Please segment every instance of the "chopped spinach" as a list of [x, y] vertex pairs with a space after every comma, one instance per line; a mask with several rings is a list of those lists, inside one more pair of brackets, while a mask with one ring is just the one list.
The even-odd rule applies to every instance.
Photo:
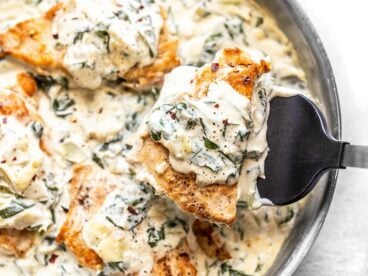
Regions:
[[19, 200], [12, 200], [9, 206], [1, 210], [0, 211], [0, 217], [4, 219], [14, 216], [23, 211], [34, 206], [34, 204], [26, 203], [27, 202], [22, 202]]
[[67, 78], [65, 77], [61, 77], [58, 79], [56, 79], [51, 76], [37, 74], [29, 73], [35, 80], [38, 88], [47, 93], [53, 85], [60, 85], [62, 88], [67, 89], [69, 88], [69, 82]]
[[92, 154], [92, 159], [97, 165], [103, 169], [104, 169], [104, 165], [102, 159], [95, 153]]
[[89, 32], [88, 28], [87, 30], [77, 32], [73, 40], [73, 44], [75, 44], [79, 41], [82, 41], [83, 37], [86, 32]]
[[203, 137], [205, 146], [208, 149], [218, 149], [219, 147], [218, 145], [211, 141], [206, 137]]
[[148, 239], [148, 243], [152, 248], [157, 246], [157, 243], [161, 240], [165, 239], [165, 234], [164, 225], [162, 225], [160, 229], [157, 230], [153, 227], [151, 227], [147, 229]]
[[105, 30], [97, 30], [95, 33], [97, 37], [100, 37], [98, 38], [102, 39], [103, 43], [106, 45], [106, 49], [109, 54], [110, 52], [110, 34]]
[[294, 209], [291, 207], [287, 207], [287, 211], [286, 215], [282, 220], [278, 222], [279, 227], [280, 226], [289, 222], [294, 218], [295, 214]]
[[40, 75], [32, 74], [32, 75], [35, 80], [37, 84], [37, 87], [42, 90], [46, 92], [48, 92], [52, 86], [57, 85], [57, 82], [53, 77], [49, 76]]
[[126, 230], [120, 226], [113, 221], [113, 219], [107, 216], [106, 215], [106, 220], [107, 220], [116, 227], [122, 230]]
[[259, 159], [263, 154], [263, 152], [255, 151], [249, 151], [245, 152], [245, 158], [248, 159], [252, 159], [258, 161]]
[[220, 275], [237, 276], [252, 276], [249, 274], [247, 274], [238, 270], [232, 268], [232, 266], [227, 263], [223, 263], [220, 268]]
[[32, 121], [31, 128], [33, 132], [37, 138], [41, 138], [43, 133], [44, 128], [41, 123], [40, 123], [36, 121], [34, 121], [33, 123]]
[[127, 271], [129, 267], [129, 264], [123, 261], [119, 261], [121, 262], [109, 262], [107, 263], [109, 267], [113, 270], [123, 272]]
[[56, 116], [61, 117], [65, 117], [71, 114], [71, 112], [67, 110], [72, 106], [75, 105], [75, 101], [67, 96], [63, 97], [58, 99], [57, 98], [53, 100], [53, 102], [52, 106]]
[[258, 17], [256, 23], [255, 27], [256, 26], [257, 27], [261, 26], [264, 22], [264, 21], [263, 17]]
[[158, 141], [161, 140], [161, 136], [162, 136], [161, 132], [151, 132], [151, 136], [154, 141]]

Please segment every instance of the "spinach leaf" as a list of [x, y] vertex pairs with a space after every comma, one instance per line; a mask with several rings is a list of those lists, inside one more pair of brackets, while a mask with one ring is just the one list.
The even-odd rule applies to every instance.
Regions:
[[208, 139], [207, 137], [203, 137], [205, 145], [206, 148], [209, 149], [218, 149], [219, 147], [218, 145]]
[[95, 153], [92, 154], [92, 159], [97, 165], [103, 169], [104, 169], [104, 165], [102, 159]]
[[32, 121], [31, 128], [33, 132], [37, 138], [41, 138], [43, 133], [44, 128], [43, 128], [42, 124], [36, 121], [34, 121], [33, 123]]
[[295, 214], [294, 210], [292, 209], [294, 208], [288, 207], [287, 208], [287, 213], [285, 217], [279, 222], [278, 223], [279, 227], [280, 226], [287, 223], [292, 220]]
[[63, 76], [58, 79], [55, 79], [51, 76], [37, 74], [29, 73], [35, 80], [38, 88], [47, 93], [53, 85], [60, 85], [62, 88], [67, 89], [69, 88], [69, 80], [65, 77], [63, 77]]
[[16, 215], [21, 212], [25, 210], [34, 206], [34, 204], [31, 204], [19, 201], [20, 200], [13, 200], [10, 202], [10, 206], [7, 207], [1, 210], [0, 211], [0, 217], [4, 219], [6, 219]]
[[151, 136], [154, 141], [158, 141], [161, 140], [161, 136], [162, 136], [161, 132], [151, 132]]
[[105, 30], [97, 30], [95, 33], [97, 37], [100, 37], [98, 38], [102, 39], [103, 43], [106, 45], [106, 49], [109, 54], [110, 52], [110, 34]]
[[232, 266], [227, 263], [223, 263], [221, 266], [220, 275], [238, 276], [252, 276], [249, 274], [247, 274], [238, 270], [233, 269]]
[[127, 263], [123, 261], [118, 261], [120, 262], [108, 262], [108, 266], [113, 270], [117, 271], [124, 272], [129, 268], [129, 264], [127, 264]]
[[54, 105], [52, 105], [55, 112], [55, 115], [59, 117], [64, 117], [70, 115], [71, 113], [71, 112], [67, 110], [72, 106], [75, 105], [75, 101], [67, 96], [66, 97], [58, 99], [54, 99], [53, 104]]
[[151, 248], [155, 247], [159, 241], [165, 239], [165, 234], [164, 225], [162, 225], [160, 229], [157, 230], [153, 227], [151, 227], [147, 229], [148, 239], [148, 244], [149, 244]]

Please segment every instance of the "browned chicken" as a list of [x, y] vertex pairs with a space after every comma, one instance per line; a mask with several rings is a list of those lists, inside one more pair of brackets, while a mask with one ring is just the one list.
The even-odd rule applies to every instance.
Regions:
[[[154, 177], [157, 183], [155, 187], [158, 191], [172, 200], [184, 211], [192, 214], [200, 219], [225, 224], [232, 224], [235, 218], [237, 198], [238, 192], [236, 184], [231, 186], [225, 185], [214, 184], [201, 187], [196, 182], [196, 176], [193, 174], [183, 174], [176, 171], [170, 166], [162, 173], [158, 173], [155, 168], [157, 164], [164, 162], [169, 162], [169, 151], [162, 145], [154, 141], [148, 136], [143, 139], [143, 145], [138, 154], [138, 159]], [[253, 62], [247, 54], [241, 50], [236, 48], [229, 48], [223, 50], [221, 54], [215, 62], [204, 66], [197, 72], [194, 81], [196, 88], [194, 94], [189, 96], [196, 98], [201, 98], [207, 95], [209, 85], [216, 80], [225, 80], [239, 93], [250, 99], [252, 96], [256, 80], [264, 73], [270, 71], [270, 64], [263, 60], [259, 63]]]
[[[63, 60], [65, 53], [65, 48], [56, 48], [53, 42], [55, 39], [52, 34], [52, 24], [57, 12], [63, 8], [63, 4], [59, 3], [47, 12], [43, 17], [36, 19], [30, 19], [19, 23], [2, 34], [0, 34], [0, 47], [2, 56], [9, 55], [26, 63], [33, 66], [41, 72], [44, 70], [54, 70], [63, 72], [68, 75], [67, 71], [63, 66]], [[171, 35], [166, 25], [161, 31], [158, 47], [158, 53], [156, 58], [151, 65], [143, 67], [135, 66], [126, 74], [119, 76], [122, 80], [122, 85], [137, 90], [146, 90], [159, 85], [162, 83], [164, 75], [181, 63], [176, 53], [178, 44], [178, 39]], [[164, 19], [165, 13], [161, 12]]]

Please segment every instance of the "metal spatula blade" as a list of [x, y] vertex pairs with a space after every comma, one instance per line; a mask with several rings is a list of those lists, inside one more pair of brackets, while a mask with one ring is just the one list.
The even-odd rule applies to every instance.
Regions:
[[267, 138], [270, 149], [265, 164], [265, 179], [259, 178], [257, 182], [258, 191], [261, 197], [267, 199], [276, 205], [284, 205], [292, 203], [307, 195], [314, 187], [324, 172], [330, 169], [339, 169], [348, 166], [363, 167], [368, 168], [368, 147], [356, 146], [349, 145], [349, 143], [337, 141], [328, 134], [327, 125], [321, 111], [317, 108], [315, 104], [305, 97], [300, 95], [289, 97], [277, 97], [272, 100], [270, 104], [270, 115], [268, 121], [268, 127]]

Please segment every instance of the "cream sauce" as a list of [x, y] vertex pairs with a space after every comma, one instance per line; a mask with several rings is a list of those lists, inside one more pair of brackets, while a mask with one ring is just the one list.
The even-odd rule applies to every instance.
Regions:
[[53, 35], [56, 40], [56, 47], [67, 47], [63, 62], [64, 66], [80, 86], [92, 89], [98, 88], [101, 84], [103, 79], [114, 80], [123, 76], [132, 66], [145, 66], [151, 64], [157, 55], [158, 39], [163, 22], [160, 13], [159, 6], [152, 1], [131, 0], [127, 1], [79, 0], [64, 1], [64, 8], [57, 15], [53, 24]]
[[[104, 16], [116, 8], [98, 1], [99, 10], [92, 5], [86, 5], [87, 1], [66, 1], [73, 12], [84, 12], [78, 20], [83, 24], [74, 24], [71, 32], [69, 23], [62, 27], [55, 23], [54, 30], [60, 31], [59, 40], [72, 50], [65, 63], [75, 81], [54, 74], [51, 78], [37, 78], [40, 89], [33, 98], [27, 98], [27, 102], [35, 108], [43, 121], [43, 128], [56, 152], [52, 160], [43, 155], [41, 169], [54, 174], [46, 177], [48, 185], [59, 189], [52, 192], [46, 190], [47, 204], [41, 203], [34, 193], [24, 194], [25, 201], [36, 205], [23, 211], [39, 222], [41, 213], [44, 231], [40, 232], [34, 245], [23, 258], [16, 258], [8, 252], [1, 255], [0, 274], [15, 275], [96, 275], [100, 273], [79, 266], [72, 254], [62, 245], [57, 245], [54, 240], [65, 218], [69, 205], [68, 183], [71, 178], [73, 164], [86, 163], [101, 167], [120, 181], [117, 189], [109, 195], [103, 206], [83, 230], [84, 239], [107, 263], [103, 272], [107, 275], [124, 270], [138, 271], [142, 274], [149, 274], [154, 261], [153, 256], [163, 257], [168, 250], [176, 247], [184, 236], [188, 241], [192, 262], [196, 265], [199, 275], [232, 275], [237, 274], [263, 275], [272, 264], [293, 225], [299, 209], [299, 204], [281, 208], [265, 207], [258, 210], [239, 209], [237, 221], [232, 228], [215, 226], [215, 234], [231, 255], [231, 259], [222, 261], [207, 257], [199, 247], [192, 229], [193, 217], [180, 212], [174, 204], [165, 199], [153, 197], [148, 206], [139, 216], [140, 223], [130, 230], [127, 216], [118, 216], [117, 212], [128, 209], [126, 201], [118, 199], [128, 188], [140, 183], [137, 179], [144, 179], [152, 184], [152, 176], [148, 175], [139, 167], [131, 167], [125, 157], [132, 147], [132, 134], [136, 132], [139, 124], [150, 111], [158, 97], [156, 91], [143, 94], [130, 92], [101, 80], [117, 78], [116, 72], [110, 75], [107, 69], [114, 69], [121, 67], [123, 71], [131, 68], [131, 59], [115, 59], [114, 47], [127, 46], [142, 66], [151, 62], [147, 45], [122, 37], [120, 32], [113, 29], [106, 30], [111, 37], [109, 54], [103, 40], [94, 34], [98, 20], [113, 22], [118, 27], [121, 23], [134, 38], [137, 28], [116, 19], [108, 19]], [[216, 51], [227, 46], [237, 46], [258, 55], [256, 49], [271, 57], [273, 66], [271, 74], [276, 84], [289, 87], [307, 93], [304, 73], [297, 64], [296, 54], [286, 37], [280, 32], [271, 16], [252, 1], [223, 0], [203, 1], [162, 0], [146, 6], [163, 5], [167, 15], [167, 24], [172, 33], [179, 37], [179, 55], [183, 64], [199, 66], [212, 60]], [[0, 25], [1, 31], [24, 19], [39, 16], [57, 0], [1, 0], [0, 5]], [[81, 70], [73, 65], [80, 57], [72, 43], [78, 30], [84, 23], [93, 27], [91, 33], [77, 40], [78, 48], [94, 48], [88, 62], [97, 62], [103, 65], [95, 70]], [[30, 70], [12, 60], [0, 60], [0, 80], [1, 88], [20, 90], [16, 82], [16, 73]], [[239, 177], [239, 181], [261, 175], [263, 169], [259, 162], [248, 160]], [[259, 137], [252, 139], [252, 134], [248, 139], [247, 150], [265, 151], [265, 140]], [[256, 118], [259, 111], [257, 105], [249, 107], [249, 113]], [[185, 88], [185, 76], [176, 80], [177, 87]], [[154, 25], [155, 34], [162, 28], [161, 16]], [[28, 139], [28, 143], [33, 143], [33, 133], [22, 128]], [[0, 227], [15, 227], [20, 224], [14, 220]], [[0, 190], [0, 198], [9, 203], [6, 193]], [[167, 164], [157, 164], [157, 170], [164, 171]], [[158, 15], [158, 10], [153, 7], [146, 12]], [[140, 193], [132, 187], [131, 199]], [[57, 20], [68, 19], [67, 15], [60, 13]], [[116, 226], [105, 218], [113, 215]], [[135, 49], [129, 48], [132, 41], [139, 44]], [[244, 201], [253, 201], [247, 192]], [[266, 129], [259, 130], [259, 135], [264, 137]], [[127, 266], [123, 259], [130, 259], [131, 265]], [[101, 86], [92, 91], [77, 86], [92, 88]], [[46, 210], [31, 209], [41, 205]], [[169, 99], [161, 96], [159, 102]], [[95, 11], [106, 11], [96, 15]], [[30, 160], [37, 159], [36, 153]], [[247, 183], [255, 183], [249, 180], [243, 180]], [[262, 117], [258, 123], [262, 126]], [[213, 97], [218, 98], [215, 91]]]

